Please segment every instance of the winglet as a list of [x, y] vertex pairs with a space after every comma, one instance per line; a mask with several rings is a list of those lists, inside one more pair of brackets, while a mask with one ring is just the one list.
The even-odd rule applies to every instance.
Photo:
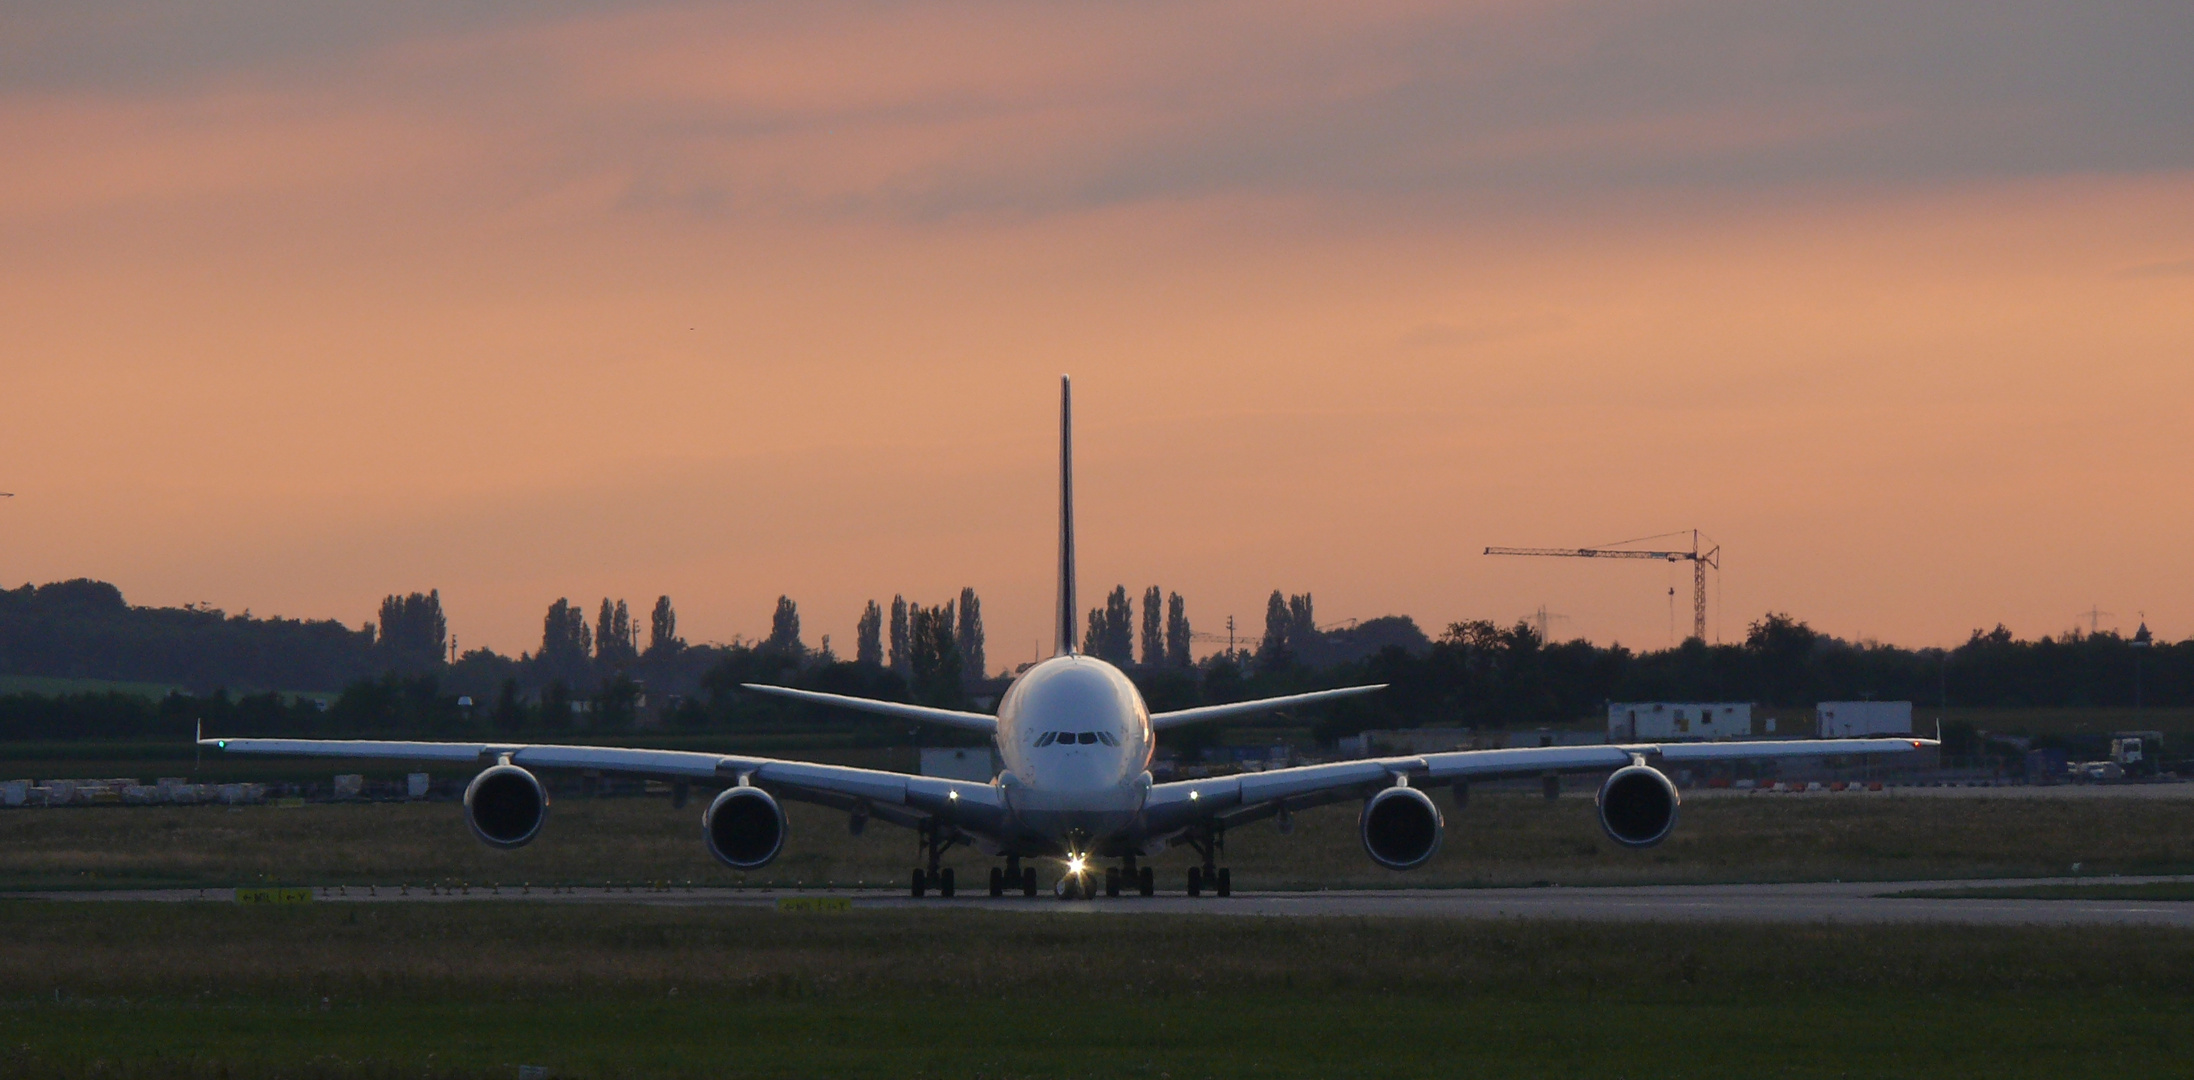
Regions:
[[1073, 655], [1076, 651], [1076, 601], [1071, 449], [1071, 382], [1069, 376], [1061, 375], [1060, 449], [1060, 498], [1057, 607], [1055, 631], [1055, 656]]

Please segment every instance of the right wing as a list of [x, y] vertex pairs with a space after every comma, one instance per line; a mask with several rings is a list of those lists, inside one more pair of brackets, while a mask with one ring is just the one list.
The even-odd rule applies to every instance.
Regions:
[[1295, 706], [1312, 704], [1370, 693], [1385, 688], [1387, 683], [1325, 690], [1150, 714], [1154, 731], [1182, 725], [1258, 713]]
[[1153, 785], [1145, 802], [1146, 829], [1159, 835], [1214, 816], [1254, 819], [1291, 804], [1302, 807], [1370, 793], [1404, 779], [1433, 783], [1543, 775], [1547, 773], [1619, 769], [1636, 761], [1686, 763], [1767, 758], [1905, 753], [1937, 744], [1933, 739], [1877, 738], [1536, 747], [1459, 751], [1412, 756], [1352, 760]]
[[690, 751], [546, 744], [505, 744], [261, 738], [199, 739], [197, 744], [235, 754], [301, 756], [437, 763], [485, 768], [504, 760], [527, 769], [585, 769], [630, 776], [679, 781], [718, 781], [730, 786], [748, 782], [789, 798], [842, 808], [866, 804], [880, 817], [903, 825], [934, 817], [986, 833], [1002, 827], [1008, 813], [1001, 789], [991, 784], [836, 765]]
[[777, 685], [741, 683], [743, 689], [816, 704], [830, 705], [903, 719], [934, 723], [993, 734], [997, 727], [997, 717], [988, 714], [951, 710], [797, 689]]

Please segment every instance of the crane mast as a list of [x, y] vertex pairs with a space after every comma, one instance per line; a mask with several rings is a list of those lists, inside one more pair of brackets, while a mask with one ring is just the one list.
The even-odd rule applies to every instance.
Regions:
[[1704, 642], [1706, 631], [1706, 570], [1710, 567], [1719, 569], [1719, 544], [1702, 550], [1699, 530], [1691, 531], [1692, 545], [1689, 551], [1659, 551], [1623, 548], [1541, 548], [1489, 546], [1484, 549], [1485, 555], [1629, 559], [1642, 559], [1673, 562], [1689, 561], [1693, 564], [1694, 586], [1693, 596], [1694, 636]]

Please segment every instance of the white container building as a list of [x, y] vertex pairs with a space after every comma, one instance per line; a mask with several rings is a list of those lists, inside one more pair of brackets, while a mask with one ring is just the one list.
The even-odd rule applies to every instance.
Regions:
[[1908, 701], [1862, 701], [1858, 702], [1820, 702], [1816, 708], [1819, 738], [1837, 738], [1889, 735], [1910, 735], [1912, 731], [1912, 704]]
[[1692, 741], [1750, 737], [1753, 733], [1750, 703], [1645, 702], [1641, 703], [1610, 703], [1608, 707], [1608, 742]]

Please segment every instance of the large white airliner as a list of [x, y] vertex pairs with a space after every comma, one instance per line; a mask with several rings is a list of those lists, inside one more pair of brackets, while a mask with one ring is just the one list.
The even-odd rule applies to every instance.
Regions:
[[1137, 860], [1185, 844], [1201, 858], [1187, 873], [1187, 894], [1231, 894], [1230, 869], [1220, 864], [1227, 829], [1272, 816], [1286, 829], [1293, 811], [1342, 800], [1362, 799], [1359, 829], [1363, 848], [1374, 863], [1401, 872], [1427, 863], [1440, 845], [1444, 819], [1426, 789], [1453, 786], [1460, 805], [1471, 781], [1610, 770], [1595, 799], [1601, 827], [1619, 845], [1641, 849], [1661, 842], [1676, 824], [1680, 796], [1658, 763], [1910, 752], [1933, 741], [1899, 738], [1571, 746], [1462, 751], [1344, 761], [1158, 784], [1149, 770], [1158, 733], [1166, 729], [1371, 693], [1382, 686], [1359, 686], [1159, 713], [1150, 712], [1134, 684], [1116, 666], [1077, 651], [1070, 383], [1061, 379], [1059, 533], [1054, 655], [1022, 672], [1004, 693], [996, 716], [754, 684], [749, 691], [986, 733], [1005, 768], [988, 784], [800, 761], [685, 751], [566, 745], [286, 739], [199, 739], [228, 753], [319, 756], [485, 766], [464, 793], [464, 814], [476, 837], [495, 848], [517, 848], [537, 838], [547, 817], [549, 795], [532, 770], [574, 769], [722, 787], [702, 815], [703, 842], [718, 861], [743, 872], [770, 864], [788, 840], [782, 797], [844, 810], [857, 833], [871, 817], [919, 831], [924, 861], [910, 876], [911, 894], [954, 895], [953, 871], [939, 864], [948, 848], [966, 843], [1000, 861], [990, 871], [989, 894], [1036, 894], [1039, 861], [1058, 867], [1055, 890], [1069, 898], [1156, 890], [1152, 869]]

